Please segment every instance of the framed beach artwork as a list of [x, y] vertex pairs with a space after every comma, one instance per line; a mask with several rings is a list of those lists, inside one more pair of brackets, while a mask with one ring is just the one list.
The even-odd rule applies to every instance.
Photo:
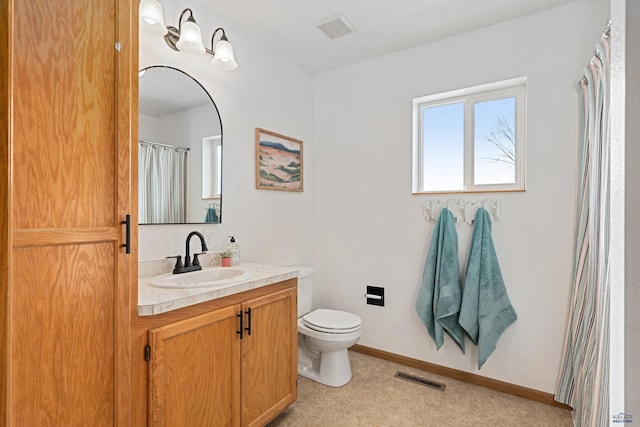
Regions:
[[256, 189], [303, 192], [303, 141], [260, 128], [256, 128], [255, 134], [256, 146]]

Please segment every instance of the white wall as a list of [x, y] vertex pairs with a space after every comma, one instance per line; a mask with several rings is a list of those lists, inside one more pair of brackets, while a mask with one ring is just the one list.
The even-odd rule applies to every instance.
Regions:
[[[178, 17], [183, 7], [191, 7], [206, 40], [218, 26], [223, 26], [234, 48], [239, 67], [233, 73], [216, 69], [205, 56], [193, 56], [172, 51], [160, 37], [142, 32], [140, 36], [140, 68], [155, 65], [168, 65], [179, 68], [196, 78], [210, 93], [220, 112], [223, 131], [223, 190], [222, 225], [141, 225], [139, 232], [139, 261], [146, 261], [183, 253], [185, 236], [192, 230], [204, 232], [211, 250], [220, 249], [227, 241], [227, 235], [235, 235], [241, 247], [242, 260], [284, 265], [291, 264], [309, 264], [312, 259], [312, 194], [313, 190], [312, 97], [312, 77], [305, 71], [276, 55], [256, 40], [237, 30], [212, 13], [210, 9], [196, 1], [186, 3], [176, 0], [163, 0], [166, 25], [177, 25]], [[256, 190], [254, 179], [254, 131], [257, 126], [304, 140], [304, 169], [305, 191], [301, 193]]]
[[[577, 107], [574, 87], [608, 19], [608, 2], [585, 0], [314, 76], [314, 137], [315, 147], [314, 256], [317, 304], [351, 311], [363, 317], [363, 334], [360, 344], [547, 392], [554, 392], [563, 343], [572, 270], [575, 210], [577, 186]], [[463, 354], [448, 337], [439, 353], [413, 309], [434, 224], [423, 219], [422, 206], [429, 196], [411, 195], [412, 98], [522, 76], [527, 76], [527, 172], [527, 192], [462, 196], [470, 200], [490, 197], [502, 200], [503, 220], [493, 224], [493, 236], [508, 292], [519, 318], [501, 337], [496, 351], [478, 372], [476, 347], [467, 339], [467, 354]], [[366, 306], [364, 296], [367, 283], [386, 287], [386, 307]], [[466, 264], [470, 225], [457, 225], [462, 270]], [[447, 195], [432, 198], [447, 199]]]
[[[625, 406], [625, 393], [629, 383], [625, 381], [625, 229], [629, 229], [625, 219], [625, 192], [630, 193], [625, 187], [625, 112], [627, 100], [625, 96], [625, 43], [626, 33], [625, 0], [611, 0], [610, 69], [610, 152], [610, 204], [609, 215], [610, 227], [609, 234], [611, 242], [608, 255], [609, 271], [609, 330], [608, 365], [609, 393], [609, 414], [617, 414], [624, 412], [631, 414]], [[634, 91], [629, 91], [630, 96]], [[633, 156], [628, 156], [631, 161]]]
[[640, 413], [640, 388], [637, 384], [637, 380], [640, 376], [640, 317], [637, 312], [640, 305], [640, 265], [637, 260], [640, 252], [640, 194], [637, 190], [637, 186], [640, 181], [640, 144], [640, 123], [637, 119], [640, 115], [640, 4], [634, 0], [616, 1], [617, 5], [624, 3], [626, 15], [626, 132], [625, 153], [626, 157], [625, 178], [625, 278], [624, 286], [625, 314], [625, 412], [638, 418]]
[[138, 129], [138, 139], [147, 139], [152, 141], [156, 141], [157, 129], [157, 118], [147, 115], [139, 114]]

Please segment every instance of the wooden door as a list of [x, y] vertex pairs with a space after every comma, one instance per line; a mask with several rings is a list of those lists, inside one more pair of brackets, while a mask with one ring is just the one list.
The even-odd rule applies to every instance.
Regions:
[[[2, 347], [10, 360], [0, 368], [4, 398], [0, 403], [0, 424], [10, 426], [128, 426], [130, 417], [130, 331], [132, 300], [131, 280], [135, 272], [135, 248], [127, 255], [122, 247], [124, 232], [121, 223], [127, 213], [136, 218], [135, 194], [133, 184], [131, 135], [136, 132], [137, 105], [134, 101], [137, 62], [137, 5], [127, 0], [6, 0], [0, 7], [2, 34], [0, 81], [11, 89], [2, 93], [2, 120], [8, 124], [1, 132], [7, 142], [8, 158], [0, 157], [0, 170], [6, 173], [8, 197], [1, 205], [9, 232], [2, 242], [8, 248], [7, 271], [3, 269], [1, 314], [8, 322], [1, 322]], [[138, 240], [134, 226], [130, 241]]]
[[149, 331], [149, 344], [151, 348], [151, 359], [149, 363], [149, 425], [153, 427], [205, 427], [240, 426], [240, 341], [238, 333], [240, 320], [238, 316], [240, 308], [238, 304], [180, 321]]
[[276, 416], [297, 398], [297, 313], [296, 288], [291, 288], [247, 301], [243, 306], [247, 323], [250, 315], [250, 334], [245, 336], [242, 342], [241, 387], [242, 399], [242, 426], [261, 426]]

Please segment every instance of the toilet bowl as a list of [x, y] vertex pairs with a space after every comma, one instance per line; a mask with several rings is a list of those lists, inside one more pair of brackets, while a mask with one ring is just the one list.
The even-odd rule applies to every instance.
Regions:
[[311, 298], [313, 269], [301, 266], [298, 278], [299, 282], [298, 294], [298, 374], [302, 376], [332, 387], [340, 387], [349, 382], [352, 376], [349, 358], [347, 349], [357, 343], [361, 335], [361, 318], [355, 314], [343, 311], [322, 308], [311, 310]]

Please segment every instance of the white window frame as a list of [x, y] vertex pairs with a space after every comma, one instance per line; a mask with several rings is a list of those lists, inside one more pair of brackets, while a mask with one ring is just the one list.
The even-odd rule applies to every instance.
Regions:
[[[522, 77], [468, 88], [415, 98], [413, 100], [413, 132], [412, 193], [417, 194], [479, 192], [512, 191], [525, 191], [526, 161], [526, 77]], [[479, 102], [501, 99], [515, 96], [515, 182], [510, 184], [473, 184], [474, 170], [474, 105]], [[424, 168], [422, 163], [424, 146], [423, 121], [425, 109], [456, 103], [464, 103], [464, 189], [448, 190], [426, 190], [422, 188]]]
[[221, 159], [222, 135], [216, 135], [202, 138], [202, 199], [221, 199]]

